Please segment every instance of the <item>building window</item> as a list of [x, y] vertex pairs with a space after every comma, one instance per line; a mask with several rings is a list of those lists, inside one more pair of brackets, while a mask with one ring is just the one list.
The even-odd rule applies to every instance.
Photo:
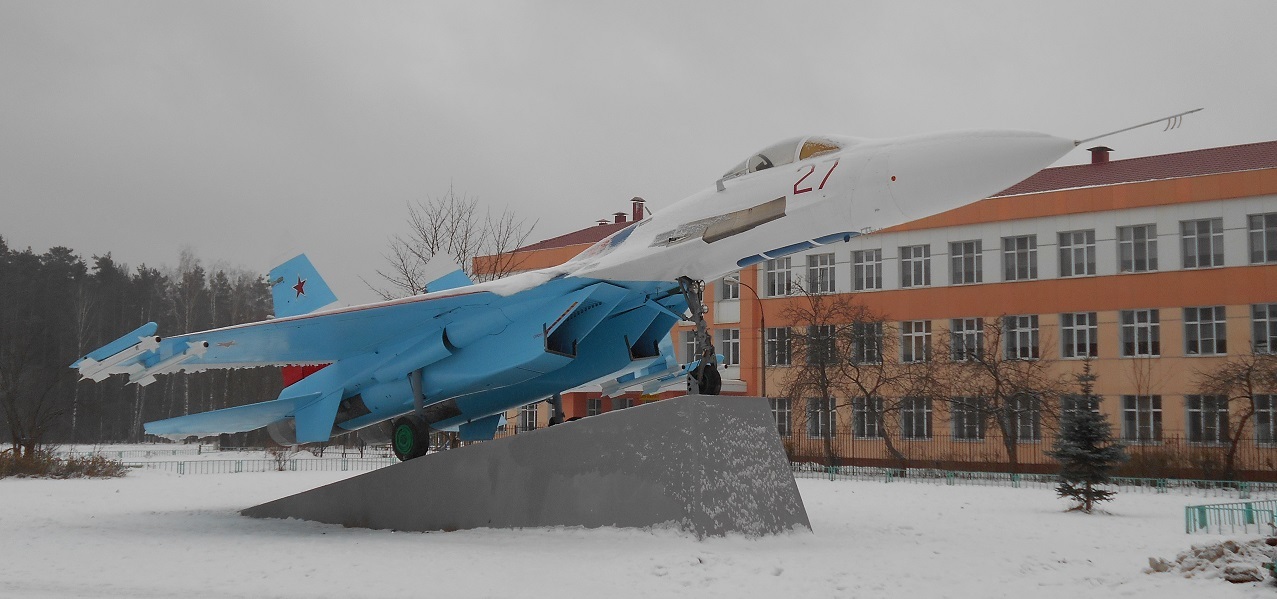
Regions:
[[768, 366], [789, 366], [791, 362], [791, 354], [790, 331], [788, 327], [770, 328], [766, 328], [766, 362]]
[[1160, 335], [1159, 312], [1156, 308], [1143, 310], [1125, 310], [1120, 312], [1121, 339], [1122, 357], [1153, 357], [1160, 356]]
[[537, 403], [524, 405], [520, 409], [519, 425], [520, 430], [527, 431], [535, 430], [537, 427], [538, 416]]
[[1277, 262], [1277, 213], [1266, 213], [1268, 214], [1248, 215], [1248, 222], [1250, 263], [1255, 264]]
[[835, 282], [835, 262], [833, 253], [821, 254], [807, 256], [807, 275], [809, 291], [813, 293], [834, 293], [836, 289]]
[[900, 409], [901, 436], [903, 439], [922, 440], [932, 438], [932, 410], [931, 399], [926, 397], [906, 397], [901, 400]]
[[833, 364], [836, 359], [836, 327], [832, 325], [814, 325], [807, 328], [807, 343], [806, 362], [810, 365], [816, 365]]
[[1157, 237], [1155, 224], [1118, 227], [1119, 273], [1155, 271], [1158, 269], [1157, 260]]
[[931, 284], [930, 245], [917, 245], [900, 247], [900, 263], [901, 273], [900, 286], [903, 288], [921, 286], [927, 286]]
[[834, 398], [830, 398], [827, 403], [819, 398], [808, 398], [807, 403], [807, 437], [831, 437], [836, 429], [836, 402]]
[[586, 416], [594, 416], [602, 413], [602, 398], [588, 398], [586, 408]]
[[740, 292], [739, 271], [735, 271], [719, 280], [719, 299], [724, 300], [734, 300], [740, 298]]
[[882, 425], [883, 399], [879, 397], [870, 398], [860, 397], [853, 400], [854, 437], [865, 439], [882, 437]]
[[852, 351], [851, 362], [857, 364], [877, 364], [882, 362], [883, 322], [858, 322], [851, 325]]
[[1253, 349], [1254, 353], [1277, 353], [1277, 303], [1272, 304], [1260, 304], [1252, 305], [1252, 317]]
[[1088, 397], [1081, 395], [1065, 395], [1060, 398], [1061, 410], [1061, 416], [1066, 418], [1084, 411], [1089, 411], [1095, 413], [1099, 413], [1099, 401], [1097, 397]]
[[696, 330], [687, 330], [681, 332], [684, 363], [690, 363], [701, 358], [697, 351]]
[[852, 255], [853, 261], [853, 268], [854, 290], [865, 290], [882, 289], [882, 253], [881, 249], [854, 251]]
[[1182, 251], [1183, 269], [1221, 266], [1224, 266], [1223, 229], [1222, 218], [1212, 218], [1199, 220], [1181, 221]]
[[738, 367], [741, 363], [741, 330], [738, 328], [720, 328], [719, 333], [719, 349], [723, 354], [723, 363], [724, 367]]
[[983, 399], [974, 397], [956, 397], [951, 400], [950, 416], [953, 432], [953, 438], [963, 440], [983, 440], [985, 436], [984, 420], [982, 416]]
[[1277, 441], [1277, 395], [1267, 394], [1263, 395], [1255, 395], [1253, 399], [1255, 407], [1255, 427], [1257, 442], [1265, 444], [1272, 444]]
[[1059, 233], [1059, 244], [1060, 276], [1065, 277], [1089, 275], [1097, 274], [1095, 268], [1096, 260], [1095, 230], [1081, 230]]
[[791, 423], [792, 415], [791, 402], [790, 398], [770, 398], [771, 409], [777, 428], [778, 434], [782, 437], [790, 437], [792, 433]]
[[978, 359], [983, 355], [984, 327], [983, 318], [966, 318], [964, 319], [952, 319], [950, 324], [951, 358], [954, 362]]
[[1024, 359], [1039, 359], [1039, 320], [1037, 315], [1019, 315], [1004, 317], [1004, 332], [1005, 356], [1007, 360]]
[[613, 399], [613, 405], [615, 410], [627, 409], [635, 406], [636, 402], [635, 398], [628, 396], [624, 396]]
[[1009, 402], [1009, 430], [1013, 431], [1016, 441], [1021, 443], [1041, 441], [1041, 409], [1040, 398], [1034, 395], [1020, 394], [1011, 398]]
[[930, 362], [930, 345], [931, 321], [906, 321], [901, 323], [901, 338], [902, 362]]
[[1195, 443], [1222, 443], [1228, 441], [1228, 397], [1220, 395], [1190, 395], [1186, 397], [1188, 440]]
[[1122, 431], [1123, 439], [1129, 441], [1150, 443], [1155, 442], [1160, 442], [1162, 438], [1162, 399], [1160, 395], [1123, 395]]
[[1185, 344], [1185, 354], [1190, 355], [1221, 355], [1226, 353], [1226, 333], [1225, 310], [1224, 306], [1184, 308]]
[[1093, 312], [1086, 313], [1067, 313], [1061, 315], [1062, 356], [1066, 358], [1098, 357], [1098, 324], [1097, 313]]
[[1036, 241], [1036, 235], [1026, 235], [1024, 236], [1006, 237], [1002, 238], [1003, 252], [1004, 280], [1010, 281], [1038, 279]]
[[982, 282], [982, 240], [977, 240], [954, 242], [950, 243], [951, 269], [951, 284], [966, 284]]
[[786, 296], [792, 293], [791, 266], [791, 257], [785, 257], [767, 260], [765, 272], [766, 276], [766, 291], [769, 296]]

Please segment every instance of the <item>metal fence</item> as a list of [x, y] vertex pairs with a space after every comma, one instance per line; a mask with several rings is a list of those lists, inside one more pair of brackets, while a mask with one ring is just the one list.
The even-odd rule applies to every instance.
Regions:
[[[868, 466], [902, 469], [927, 468], [948, 471], [995, 471], [1042, 474], [1055, 472], [1059, 465], [1046, 453], [1052, 449], [1054, 440], [1047, 431], [1038, 439], [1008, 443], [994, 430], [986, 430], [980, 439], [956, 439], [937, 429], [933, 438], [901, 438], [898, 432], [890, 436], [859, 436], [841, 428], [829, 440], [828, 449], [824, 438], [797, 430], [781, 439], [792, 461], [828, 462], [831, 449], [834, 465]], [[1130, 459], [1117, 470], [1123, 476], [1146, 478], [1231, 479], [1277, 482], [1277, 445], [1264, 439], [1249, 438], [1240, 440], [1230, 461], [1228, 444], [1196, 442], [1181, 433], [1166, 433], [1154, 442], [1124, 441]]]
[[[964, 471], [921, 468], [904, 469], [860, 466], [825, 466], [808, 462], [791, 462], [791, 469], [797, 479], [861, 480], [891, 483], [896, 482], [958, 486], [1004, 486], [1016, 488], [1053, 488], [1060, 482], [1058, 476], [1053, 474]], [[1244, 499], [1259, 496], [1277, 497], [1277, 483], [1245, 481], [1227, 481], [1192, 479], [1112, 477], [1112, 484], [1107, 487], [1127, 492], [1170, 493]]]
[[398, 463], [397, 458], [315, 458], [311, 459], [256, 459], [222, 460], [156, 461], [124, 462], [125, 466], [132, 468], [173, 472], [177, 474], [217, 474], [251, 472], [290, 471], [370, 471]]
[[1212, 529], [1219, 534], [1223, 534], [1226, 527], [1230, 534], [1235, 534], [1240, 528], [1242, 532], [1249, 533], [1253, 527], [1256, 533], [1277, 533], [1277, 500], [1243, 502], [1185, 506], [1185, 533], [1202, 531], [1210, 533]]
[[119, 450], [99, 449], [87, 451], [63, 450], [54, 450], [54, 455], [65, 458], [81, 458], [97, 456], [118, 460], [145, 458], [173, 456], [200, 455], [216, 453], [217, 449], [209, 445], [197, 445], [168, 448], [156, 448], [125, 450]]

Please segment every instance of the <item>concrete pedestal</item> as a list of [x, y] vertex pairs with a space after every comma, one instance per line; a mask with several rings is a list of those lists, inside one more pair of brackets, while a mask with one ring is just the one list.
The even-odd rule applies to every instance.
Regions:
[[426, 456], [243, 510], [242, 515], [261, 518], [298, 518], [355, 527], [419, 531], [556, 526], [674, 527], [704, 537], [736, 533], [755, 536], [811, 527], [765, 399], [715, 396], [687, 396], [617, 411], [527, 433]]

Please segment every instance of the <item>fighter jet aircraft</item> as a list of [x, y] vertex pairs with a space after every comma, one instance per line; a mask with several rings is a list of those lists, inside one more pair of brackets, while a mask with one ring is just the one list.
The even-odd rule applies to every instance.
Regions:
[[[424, 294], [386, 302], [323, 310], [335, 299], [303, 255], [271, 271], [278, 314], [271, 320], [161, 338], [151, 322], [73, 363], [84, 378], [98, 380], [125, 373], [133, 383], [149, 384], [158, 374], [269, 365], [310, 366], [307, 376], [288, 385], [275, 400], [146, 423], [147, 433], [178, 437], [246, 431], [266, 426], [286, 440], [305, 444], [391, 420], [393, 448], [402, 460], [425, 454], [429, 430], [458, 430], [463, 440], [491, 439], [505, 411], [593, 381], [611, 389], [686, 373], [691, 391], [717, 395], [721, 383], [703, 315], [702, 283], [740, 268], [818, 246], [845, 242], [856, 236], [954, 208], [1001, 191], [1048, 166], [1076, 146], [1074, 141], [1038, 133], [1011, 131], [969, 131], [880, 140], [818, 134], [784, 140], [749, 156], [710, 186], [611, 235], [564, 264], [475, 285], [458, 270], [436, 279]], [[668, 338], [673, 325], [684, 318], [697, 324], [700, 359], [682, 366], [674, 359]]]

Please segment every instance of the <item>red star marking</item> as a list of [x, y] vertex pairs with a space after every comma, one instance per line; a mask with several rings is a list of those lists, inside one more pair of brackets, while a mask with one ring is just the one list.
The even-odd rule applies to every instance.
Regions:
[[297, 293], [296, 297], [300, 297], [301, 295], [305, 295], [304, 287], [307, 281], [298, 277], [298, 283], [292, 287]]

